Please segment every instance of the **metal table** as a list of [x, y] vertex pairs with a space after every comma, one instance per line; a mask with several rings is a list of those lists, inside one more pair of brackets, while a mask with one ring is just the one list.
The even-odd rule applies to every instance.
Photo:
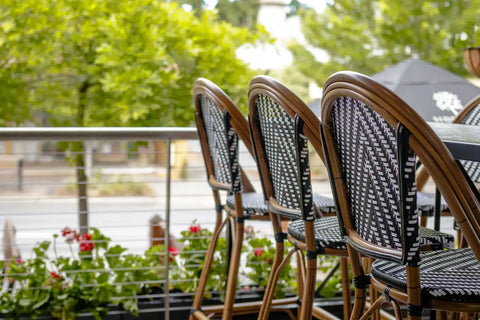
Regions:
[[448, 123], [440, 123], [428, 122], [428, 123], [434, 131], [442, 140], [456, 159], [468, 160], [480, 162], [480, 126]]
[[[480, 126], [449, 123], [440, 123], [428, 122], [429, 125], [445, 144], [455, 159], [468, 160], [480, 162]], [[440, 201], [441, 195], [437, 187], [436, 189], [435, 198], [434, 229], [438, 231], [440, 228]]]

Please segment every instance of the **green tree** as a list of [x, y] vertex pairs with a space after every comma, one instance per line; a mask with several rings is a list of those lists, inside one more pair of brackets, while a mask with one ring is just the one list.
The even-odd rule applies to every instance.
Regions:
[[223, 20], [231, 23], [236, 26], [245, 27], [252, 29], [256, 27], [258, 11], [259, 7], [258, 0], [219, 0], [215, 8], [218, 12], [219, 17]]
[[420, 58], [459, 74], [467, 74], [463, 62], [463, 48], [477, 44], [480, 36], [477, 30], [480, 22], [480, 0], [434, 0], [428, 1], [406, 0], [331, 0], [323, 13], [317, 13], [312, 10], [299, 10], [302, 18], [303, 30], [308, 43], [314, 47], [323, 50], [328, 58], [326, 62], [317, 61], [313, 54], [303, 46], [292, 44], [290, 48], [301, 71], [322, 85], [329, 75], [340, 70], [349, 69], [368, 74], [372, 74], [410, 57]]
[[[244, 43], [256, 41], [258, 35], [219, 21], [213, 13], [205, 12], [198, 18], [173, 4], [158, 0], [94, 0], [90, 1], [74, 0], [4, 0], [0, 8], [0, 95], [0, 121], [14, 121], [19, 123], [39, 112], [46, 115], [51, 126], [182, 126], [191, 124], [194, 114], [191, 108], [191, 88], [196, 77], [206, 77], [219, 84], [237, 101], [246, 106], [246, 89], [252, 76], [245, 63], [236, 58], [235, 50]], [[82, 143], [73, 143], [69, 148], [77, 154], [72, 160], [77, 169], [80, 200], [87, 195]], [[79, 210], [87, 212], [88, 207], [86, 198], [79, 203]]]
[[[261, 0], [218, 0], [215, 5], [215, 9], [218, 13], [220, 19], [239, 27], [245, 27], [253, 30], [256, 28], [258, 12]], [[201, 14], [205, 9], [206, 3], [202, 0], [172, 0], [180, 4], [190, 6], [195, 11], [197, 15]], [[307, 6], [298, 0], [290, 0], [287, 5], [287, 15], [290, 16], [296, 15], [300, 8], [307, 8]]]

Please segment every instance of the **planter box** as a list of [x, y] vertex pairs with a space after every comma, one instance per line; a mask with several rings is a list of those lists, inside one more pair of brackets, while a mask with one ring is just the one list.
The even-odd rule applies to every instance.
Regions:
[[[164, 298], [157, 298], [153, 299], [142, 299], [138, 301], [139, 309], [139, 317], [134, 316], [120, 307], [115, 305], [109, 305], [109, 313], [102, 319], [109, 320], [161, 320], [165, 319], [164, 302]], [[184, 319], [188, 319], [191, 307], [193, 302], [191, 296], [183, 295], [178, 295], [178, 293], [173, 293], [169, 298], [169, 307], [170, 311], [169, 316], [171, 320]], [[341, 297], [327, 298], [316, 299], [316, 304], [326, 309], [339, 317], [342, 317], [342, 302]], [[263, 292], [258, 292], [253, 290], [240, 293], [235, 302], [243, 302], [260, 301], [263, 297]], [[220, 295], [214, 293], [212, 297], [204, 300], [204, 305], [212, 305], [221, 304]], [[258, 319], [255, 313], [250, 315], [235, 316], [234, 320], [243, 320]], [[287, 315], [280, 312], [273, 313], [270, 319], [290, 319]], [[77, 315], [78, 320], [95, 320], [95, 318], [89, 313]], [[49, 320], [54, 319], [51, 317], [39, 317], [38, 320]], [[5, 318], [0, 316], [0, 320]]]

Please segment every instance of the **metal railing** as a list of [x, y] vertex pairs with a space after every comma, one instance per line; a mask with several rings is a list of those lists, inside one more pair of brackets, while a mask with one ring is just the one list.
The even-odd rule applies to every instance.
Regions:
[[[172, 183], [172, 142], [180, 140], [197, 140], [196, 128], [36, 128], [0, 128], [0, 141], [4, 141], [4, 149], [7, 142], [13, 144], [23, 141], [36, 141], [36, 144], [47, 141], [81, 141], [85, 143], [96, 141], [165, 141], [165, 150], [158, 153], [164, 153], [165, 164], [155, 169], [165, 168], [165, 173], [164, 181], [149, 180], [149, 183], [164, 183], [164, 233], [163, 237], [150, 239], [150, 241], [163, 242], [165, 248], [164, 257], [168, 257], [170, 244]], [[31, 192], [35, 188], [57, 188], [62, 187], [63, 182], [41, 181], [35, 181], [33, 170], [38, 171], [37, 175], [43, 175], [49, 171], [53, 174], [59, 170], [65, 170], [61, 165], [53, 167], [39, 164], [35, 161], [28, 161], [28, 158], [35, 158], [49, 156], [53, 157], [62, 156], [62, 151], [45, 152], [39, 151], [31, 146], [20, 151], [4, 150], [4, 162], [1, 168], [5, 178], [1, 184], [4, 192], [0, 197], [0, 203], [3, 203], [2, 220], [8, 215], [17, 218], [22, 216], [35, 220], [42, 216], [28, 210], [24, 211], [17, 209], [23, 205], [14, 205], [21, 203], [29, 205], [34, 205], [47, 195], [41, 192]], [[88, 228], [88, 216], [96, 213], [110, 214], [114, 217], [119, 215], [119, 209], [96, 211], [92, 208], [79, 212], [79, 229], [84, 233]], [[19, 233], [37, 233], [41, 230], [51, 230], [49, 220], [44, 223], [38, 222], [33, 224], [25, 223], [17, 224]], [[56, 208], [55, 213], [45, 213], [44, 219], [53, 215], [62, 216], [71, 213], [62, 206], [61, 201], [69, 197], [53, 195], [46, 196], [55, 204], [55, 200], [61, 200], [56, 202], [62, 209]], [[26, 240], [28, 236], [19, 239], [18, 248], [22, 256], [26, 256], [34, 244]], [[170, 284], [169, 269], [169, 259], [164, 258], [164, 265], [165, 275], [163, 281], [156, 281], [163, 284], [164, 288], [169, 288]], [[165, 313], [165, 319], [169, 319], [169, 290], [165, 290], [160, 296], [164, 296], [164, 305], [162, 309]], [[93, 168], [83, 168], [75, 167], [76, 170], [95, 169], [95, 165]], [[139, 238], [146, 242], [146, 233]], [[128, 208], [122, 213], [127, 214], [133, 208]], [[157, 211], [149, 208], [143, 210], [147, 212]], [[110, 165], [110, 170], [115, 172], [115, 166]], [[202, 169], [200, 161], [197, 169]], [[141, 202], [141, 197], [137, 197], [137, 201]], [[208, 208], [197, 208], [203, 211]], [[114, 223], [111, 227], [119, 227]], [[11, 190], [18, 191], [12, 194]], [[35, 239], [36, 242], [44, 239]], [[33, 167], [28, 167], [31, 162]], [[125, 239], [119, 239], [120, 243]], [[91, 171], [88, 176], [92, 177]], [[16, 179], [12, 177], [16, 175]]]
[[[214, 229], [214, 203], [208, 186], [196, 128], [36, 128], [0, 128], [0, 223], [7, 227], [7, 218], [12, 220], [17, 230], [16, 245], [23, 259], [29, 259], [33, 247], [42, 241], [50, 239], [52, 233], [61, 233], [62, 227], [78, 225], [79, 230], [86, 230], [91, 226], [97, 227], [111, 238], [110, 244], [126, 246], [129, 254], [141, 254], [155, 243], [164, 245], [163, 252], [158, 254], [158, 265], [147, 267], [115, 267], [115, 272], [151, 270], [163, 271], [163, 276], [153, 280], [134, 280], [114, 284], [123, 285], [144, 284], [166, 288], [180, 284], [196, 281], [195, 277], [172, 279], [172, 274], [181, 267], [170, 261], [170, 242], [184, 239], [181, 233], [195, 220], [205, 228]], [[189, 310], [190, 306], [170, 306], [171, 298], [195, 294], [175, 293], [167, 289], [156, 293], [135, 294], [134, 298], [147, 298], [162, 299], [164, 304], [146, 308], [142, 312], [161, 312], [165, 320], [170, 318], [170, 313], [179, 310]], [[322, 163], [315, 161], [310, 161], [314, 175], [312, 181], [315, 192], [326, 194], [331, 192]], [[261, 190], [254, 161], [242, 145], [240, 151], [240, 162], [257, 189]], [[78, 210], [78, 205], [81, 200], [76, 191], [78, 187], [77, 174], [82, 169], [88, 178], [85, 182], [89, 188], [87, 209]], [[71, 246], [67, 243], [60, 243], [61, 236], [53, 240], [57, 246], [55, 252], [50, 249], [49, 254], [54, 256], [71, 254]], [[85, 162], [82, 167], [69, 164], [64, 160], [73, 158], [82, 152]], [[82, 151], [71, 151], [66, 143], [81, 140], [83, 145]], [[261, 235], [272, 237], [271, 227], [264, 224], [259, 228]], [[4, 228], [2, 250], [7, 251], [6, 235], [13, 230]], [[66, 273], [101, 272], [106, 270], [70, 270]], [[204, 251], [182, 251], [182, 254], [203, 254]], [[155, 234], [159, 224], [165, 232], [161, 235]], [[255, 228], [263, 222], [247, 222]], [[122, 310], [113, 310], [109, 314], [127, 312]], [[162, 223], [158, 224], [158, 215], [163, 219]], [[240, 278], [241, 283], [249, 279]], [[116, 296], [117, 300], [126, 297]], [[147, 185], [147, 191], [141, 191]], [[142, 189], [136, 194], [136, 188]], [[294, 288], [286, 288], [292, 292]]]
[[[150, 281], [150, 285], [160, 285], [167, 289], [181, 281], [190, 282], [196, 279], [183, 279], [171, 280], [171, 272], [179, 266], [171, 265], [169, 248], [171, 239], [182, 240], [181, 231], [187, 229], [193, 220], [197, 220], [205, 228], [214, 229], [214, 204], [210, 189], [206, 182], [205, 169], [195, 128], [28, 128], [0, 128], [0, 223], [5, 225], [7, 217], [12, 220], [17, 230], [16, 245], [23, 259], [29, 259], [33, 247], [40, 242], [51, 238], [51, 233], [57, 233], [55, 254], [50, 251], [51, 256], [70, 254], [71, 246], [61, 242], [61, 228], [78, 224], [78, 230], [84, 232], [91, 226], [97, 227], [111, 238], [111, 243], [127, 246], [131, 254], [140, 254], [154, 242], [164, 244], [162, 264], [157, 267], [159, 272], [164, 271], [163, 279]], [[154, 191], [145, 195], [126, 196], [94, 194], [97, 189], [114, 189], [121, 184], [125, 185], [149, 185]], [[162, 312], [165, 319], [169, 319], [171, 311], [190, 307], [170, 307], [170, 298], [181, 295], [164, 290], [159, 293], [144, 295], [149, 298], [163, 298], [163, 305], [144, 310], [144, 312]], [[88, 207], [78, 210], [80, 198], [76, 193], [78, 170], [83, 170], [88, 178], [84, 183], [89, 187]], [[240, 159], [245, 171], [255, 173], [257, 168], [246, 149], [241, 147]], [[154, 227], [147, 223], [151, 215], [161, 215], [164, 233], [161, 237], [152, 235]], [[83, 152], [84, 166], [68, 164], [66, 160], [73, 158]], [[80, 140], [83, 144], [82, 151], [71, 151], [66, 143]], [[260, 190], [259, 181], [254, 179], [253, 184]], [[114, 176], [120, 177], [118, 181], [106, 179]], [[270, 235], [269, 228], [263, 228], [265, 235]], [[145, 283], [145, 281], [132, 281], [128, 284]], [[194, 254], [199, 252], [183, 252], [183, 254]], [[100, 271], [96, 269], [81, 272]], [[2, 250], [7, 250], [4, 242]], [[78, 223], [74, 222], [78, 215]], [[115, 271], [123, 271], [118, 267]]]
[[[163, 272], [163, 276], [153, 280], [133, 280], [112, 284], [119, 285], [145, 284], [165, 288], [158, 293], [134, 294], [134, 298], [151, 298], [163, 300], [163, 304], [147, 308], [141, 312], [162, 312], [164, 320], [170, 318], [170, 311], [189, 310], [190, 306], [170, 306], [172, 299], [195, 294], [170, 292], [169, 288], [196, 281], [195, 274], [189, 278], [173, 278], [172, 274], [182, 268], [197, 267], [196, 265], [179, 265], [171, 261], [170, 241], [181, 242], [185, 239], [182, 234], [195, 219], [204, 228], [212, 230], [215, 223], [214, 204], [210, 188], [207, 183], [206, 174], [197, 134], [196, 128], [78, 128], [72, 127], [64, 128], [26, 127], [20, 128], [0, 128], [0, 223], [6, 225], [8, 216], [13, 221], [17, 230], [16, 246], [24, 259], [28, 259], [33, 247], [40, 242], [51, 238], [51, 233], [60, 233], [53, 241], [56, 246], [54, 252], [50, 249], [49, 254], [53, 256], [73, 254], [71, 244], [61, 242], [61, 229], [66, 226], [77, 226], [81, 234], [93, 227], [97, 227], [111, 238], [111, 245], [121, 245], [128, 248], [127, 253], [141, 254], [155, 243], [164, 245], [163, 252], [158, 254], [159, 265], [147, 267], [116, 267], [114, 272], [152, 270]], [[312, 182], [317, 193], [329, 194], [330, 189], [325, 170], [319, 159], [310, 160], [313, 176]], [[255, 163], [245, 147], [240, 144], [240, 163], [251, 179], [256, 189], [261, 190]], [[261, 237], [265, 236], [273, 239], [273, 232], [269, 223], [248, 221]], [[66, 273], [104, 272], [108, 270], [91, 269], [70, 271]], [[201, 250], [182, 251], [181, 255], [204, 254]], [[240, 275], [240, 285], [250, 285], [248, 277]], [[149, 186], [150, 191], [137, 193], [131, 190]], [[82, 185], [86, 185], [88, 193], [83, 195], [78, 193]], [[78, 182], [79, 172], [85, 174], [86, 180]], [[80, 150], [74, 148], [72, 143], [82, 142]], [[286, 286], [285, 292], [294, 293], [294, 288]], [[80, 153], [82, 157], [80, 164], [74, 161]], [[122, 310], [113, 310], [109, 314], [127, 312]], [[160, 225], [163, 231], [160, 235], [156, 233]], [[133, 298], [118, 296], [112, 299]], [[4, 241], [1, 249], [7, 249]]]

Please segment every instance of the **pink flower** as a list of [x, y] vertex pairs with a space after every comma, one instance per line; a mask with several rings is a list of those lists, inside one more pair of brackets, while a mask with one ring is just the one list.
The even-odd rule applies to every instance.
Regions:
[[66, 228], [62, 229], [62, 237], [63, 235], [66, 239], [66, 241], [70, 243], [74, 241], [74, 240], [79, 241], [79, 236], [78, 232], [74, 230], [69, 228], [70, 227], [64, 227]]
[[254, 249], [254, 256], [257, 257], [261, 257], [263, 254], [263, 249], [258, 247]]
[[246, 225], [244, 229], [244, 233], [249, 236], [254, 236], [255, 232], [254, 227], [250, 225]]
[[74, 231], [68, 227], [64, 227], [66, 228], [62, 229], [62, 236], [64, 236], [64, 237], [68, 235]]
[[192, 233], [197, 233], [201, 231], [201, 229], [200, 225], [196, 224], [195, 225], [191, 225], [189, 228], [189, 231]]

